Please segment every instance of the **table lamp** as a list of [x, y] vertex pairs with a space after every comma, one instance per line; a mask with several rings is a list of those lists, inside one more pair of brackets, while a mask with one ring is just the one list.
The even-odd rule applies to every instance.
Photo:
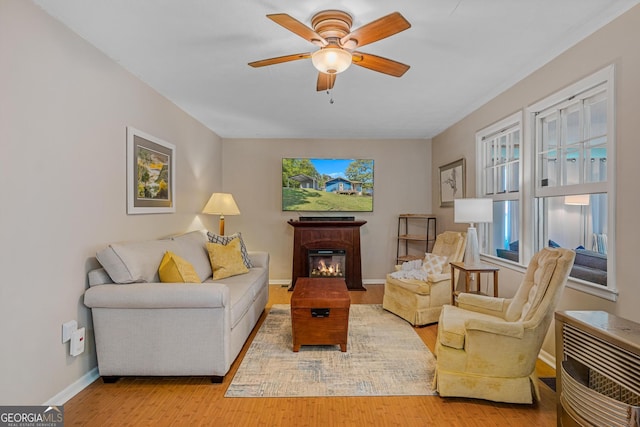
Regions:
[[490, 223], [493, 219], [493, 200], [486, 198], [469, 198], [465, 199], [454, 199], [454, 223], [470, 223], [468, 227], [464, 262], [468, 265], [480, 265], [480, 258], [478, 238], [476, 229], [473, 223]]
[[568, 195], [564, 197], [564, 205], [571, 205], [580, 206], [580, 216], [583, 221], [582, 230], [582, 246], [586, 248], [587, 244], [587, 237], [588, 217], [584, 207], [589, 206], [590, 202], [590, 194], [585, 194], [581, 195]]
[[224, 215], [240, 215], [240, 212], [236, 203], [233, 197], [230, 193], [213, 193], [203, 210], [203, 213], [208, 214], [220, 215], [219, 226], [219, 234], [224, 236]]

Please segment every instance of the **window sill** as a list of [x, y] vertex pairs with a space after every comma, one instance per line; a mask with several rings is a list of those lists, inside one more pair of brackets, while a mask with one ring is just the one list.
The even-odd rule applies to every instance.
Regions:
[[[609, 287], [607, 287], [571, 277], [569, 277], [566, 287], [591, 295], [615, 302], [617, 301], [618, 291]], [[481, 257], [484, 261], [519, 272], [524, 273], [526, 272], [526, 267], [516, 262], [497, 257], [485, 255], [481, 255]]]
[[617, 290], [606, 287], [570, 277], [567, 283], [567, 287], [572, 289], [608, 300], [613, 302], [617, 301], [618, 294]]

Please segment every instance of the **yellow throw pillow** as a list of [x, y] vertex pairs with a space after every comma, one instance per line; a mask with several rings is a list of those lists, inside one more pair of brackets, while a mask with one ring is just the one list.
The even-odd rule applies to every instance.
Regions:
[[194, 268], [189, 262], [167, 250], [160, 264], [158, 272], [159, 273], [160, 281], [164, 283], [202, 283]]
[[216, 243], [206, 243], [213, 272], [213, 279], [215, 280], [246, 273], [250, 270], [245, 265], [242, 257], [240, 239], [234, 239], [225, 245]]

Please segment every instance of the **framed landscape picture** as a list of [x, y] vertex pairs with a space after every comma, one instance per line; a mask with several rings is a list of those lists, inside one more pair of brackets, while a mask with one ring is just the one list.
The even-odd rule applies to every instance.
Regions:
[[440, 167], [440, 207], [452, 207], [455, 199], [465, 198], [465, 159], [463, 158], [454, 162], [453, 162]]
[[127, 127], [127, 214], [175, 213], [175, 146], [167, 142], [131, 127]]

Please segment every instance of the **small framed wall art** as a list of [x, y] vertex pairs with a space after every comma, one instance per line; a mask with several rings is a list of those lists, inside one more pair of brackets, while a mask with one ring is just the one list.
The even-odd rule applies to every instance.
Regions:
[[440, 207], [452, 207], [455, 199], [465, 198], [465, 184], [466, 180], [465, 173], [465, 159], [463, 158], [445, 165], [439, 167], [440, 177]]
[[175, 212], [175, 149], [174, 145], [145, 133], [132, 127], [127, 127], [127, 214], [136, 214], [171, 213]]

